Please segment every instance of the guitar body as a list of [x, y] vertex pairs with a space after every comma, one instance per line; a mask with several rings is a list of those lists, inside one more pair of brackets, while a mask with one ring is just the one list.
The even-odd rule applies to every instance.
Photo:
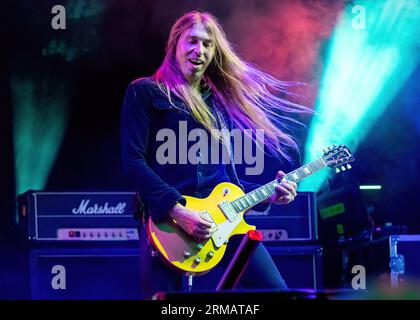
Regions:
[[[276, 179], [246, 194], [237, 186], [231, 183], [225, 182], [218, 184], [207, 198], [202, 199], [186, 196], [186, 207], [207, 215], [217, 228], [210, 238], [200, 243], [196, 241], [177, 225], [176, 221], [168, 219], [164, 222], [155, 223], [150, 217], [147, 226], [148, 237], [154, 248], [158, 250], [161, 256], [167, 263], [183, 273], [198, 275], [206, 273], [216, 266], [224, 256], [228, 240], [232, 236], [246, 233], [251, 230], [255, 230], [255, 226], [248, 225], [243, 219], [243, 215], [246, 210], [276, 194], [276, 187], [282, 180]], [[351, 151], [344, 145], [335, 145], [324, 152], [324, 156], [289, 173], [283, 179], [292, 181], [296, 183], [327, 166], [333, 168], [338, 172], [350, 169], [349, 162], [354, 161]]]
[[225, 182], [217, 185], [207, 198], [201, 199], [188, 196], [184, 196], [186, 200], [186, 208], [200, 212], [207, 212], [218, 228], [211, 237], [202, 242], [197, 242], [173, 221], [169, 219], [160, 223], [156, 223], [150, 218], [147, 225], [147, 230], [149, 239], [154, 247], [158, 250], [161, 257], [169, 264], [185, 274], [195, 274], [193, 275], [205, 274], [218, 264], [223, 257], [227, 246], [227, 240], [234, 235], [244, 234], [251, 230], [255, 230], [255, 226], [248, 225], [243, 219], [243, 212], [239, 213], [233, 221], [229, 220], [219, 207], [219, 204], [225, 201], [231, 202], [245, 194], [238, 186], [231, 183]]

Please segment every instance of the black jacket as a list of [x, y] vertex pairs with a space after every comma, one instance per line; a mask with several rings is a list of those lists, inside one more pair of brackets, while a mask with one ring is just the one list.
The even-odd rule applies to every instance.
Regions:
[[[228, 164], [191, 164], [189, 160], [180, 165], [178, 153], [176, 163], [161, 164], [157, 161], [156, 152], [163, 141], [157, 141], [156, 136], [160, 129], [170, 129], [178, 134], [180, 121], [185, 121], [188, 132], [197, 128], [203, 128], [188, 111], [184, 102], [175, 95], [171, 96], [172, 104], [151, 78], [141, 78], [132, 82], [127, 88], [124, 101], [121, 120], [121, 147], [123, 168], [125, 173], [133, 183], [135, 188], [144, 202], [148, 212], [156, 220], [165, 218], [168, 211], [178, 202], [185, 205], [185, 200], [181, 195], [199, 196], [211, 190], [198, 190], [199, 178], [203, 173], [207, 175], [206, 182], [209, 187], [213, 188], [220, 182], [229, 181], [239, 186], [246, 192], [250, 191], [260, 186], [259, 185], [239, 180], [236, 173], [233, 161]], [[213, 106], [217, 102], [209, 90], [203, 93], [204, 102]], [[266, 211], [270, 205], [259, 204], [252, 209], [259, 211]], [[229, 129], [232, 129], [232, 122], [225, 114], [224, 118]], [[187, 151], [195, 141], [187, 141]], [[177, 153], [179, 150], [179, 136], [177, 136]], [[185, 157], [184, 153], [181, 157]]]

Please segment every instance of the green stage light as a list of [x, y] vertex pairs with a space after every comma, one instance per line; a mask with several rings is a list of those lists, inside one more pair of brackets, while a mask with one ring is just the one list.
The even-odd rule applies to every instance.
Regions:
[[39, 190], [45, 187], [50, 171], [53, 165], [64, 135], [68, 116], [68, 108], [66, 96], [66, 90], [63, 84], [54, 84], [54, 82], [44, 79], [35, 79], [27, 77], [12, 76], [11, 87], [13, 106], [13, 111], [14, 125], [13, 129], [15, 162], [16, 194], [18, 195], [25, 192], [30, 189], [35, 189]]
[[69, 0], [65, 6], [66, 12], [65, 17], [67, 21], [66, 25], [67, 31], [64, 33], [54, 33], [52, 38], [46, 44], [42, 50], [43, 56], [50, 56], [55, 55], [63, 57], [68, 62], [72, 62], [99, 47], [103, 38], [101, 31], [103, 20], [103, 16], [105, 9], [105, 3], [100, 0]]
[[[332, 36], [319, 91], [316, 104], [317, 115], [312, 119], [305, 149], [305, 163], [318, 158], [322, 149], [334, 143], [348, 145], [353, 152], [369, 132], [370, 129], [391, 102], [419, 62], [420, 28], [420, 0], [382, 0], [372, 1], [357, 1], [358, 7], [364, 10], [366, 18], [365, 29], [360, 29], [357, 24], [357, 14], [351, 12], [356, 3], [345, 7]], [[317, 191], [328, 176], [329, 171], [323, 171], [303, 181], [298, 190]]]
[[74, 19], [80, 19], [94, 17], [102, 14], [105, 7], [105, 3], [100, 0], [71, 0], [67, 2], [65, 7], [69, 18]]

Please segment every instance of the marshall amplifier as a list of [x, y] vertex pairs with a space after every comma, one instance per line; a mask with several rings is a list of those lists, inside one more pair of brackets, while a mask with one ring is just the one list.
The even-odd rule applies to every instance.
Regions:
[[268, 213], [250, 211], [245, 217], [246, 222], [251, 225], [255, 225], [263, 235], [264, 242], [268, 242], [267, 245], [273, 245], [277, 243], [284, 243], [284, 241], [318, 241], [316, 214], [316, 197], [314, 192], [299, 192], [294, 201], [287, 205], [282, 206], [272, 205]]
[[31, 240], [38, 241], [117, 241], [138, 240], [138, 233], [137, 229], [138, 223], [134, 217], [136, 196], [135, 192], [45, 192], [30, 191], [18, 197], [21, 228], [26, 229], [22, 232]]

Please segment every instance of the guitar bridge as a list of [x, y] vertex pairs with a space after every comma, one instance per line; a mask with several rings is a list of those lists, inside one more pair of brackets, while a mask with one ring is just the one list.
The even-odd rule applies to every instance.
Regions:
[[218, 205], [220, 209], [229, 221], [232, 222], [237, 219], [239, 215], [237, 213], [232, 206], [230, 202], [226, 201], [224, 201], [220, 203]]

